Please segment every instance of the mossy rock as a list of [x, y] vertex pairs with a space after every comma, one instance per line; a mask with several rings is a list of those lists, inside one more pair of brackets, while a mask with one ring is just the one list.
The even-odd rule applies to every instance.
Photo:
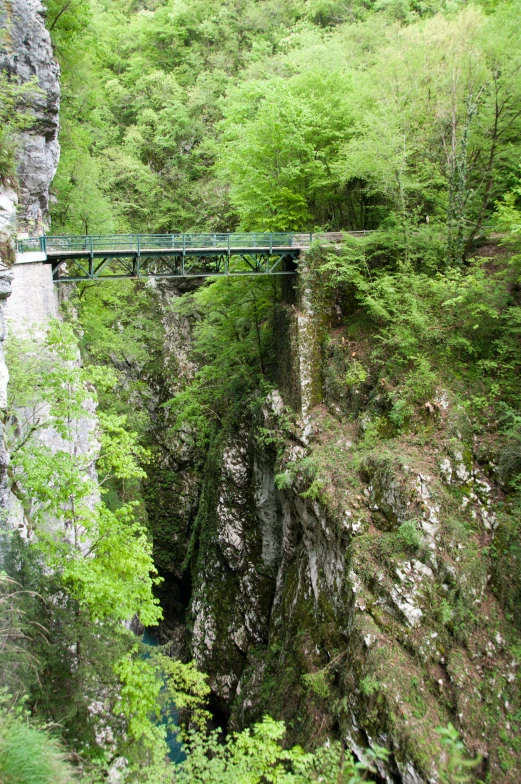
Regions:
[[361, 476], [370, 484], [370, 498], [372, 511], [380, 513], [373, 516], [374, 521], [385, 530], [393, 530], [399, 527], [410, 515], [408, 508], [408, 492], [402, 472], [401, 464], [397, 459], [387, 454], [371, 453], [363, 462], [361, 468]]
[[324, 342], [323, 353], [324, 357], [323, 364], [324, 396], [325, 402], [334, 413], [346, 415], [355, 414], [366, 408], [369, 395], [372, 385], [370, 375], [370, 371], [363, 362], [351, 356], [352, 352], [350, 345], [341, 335], [330, 337]]

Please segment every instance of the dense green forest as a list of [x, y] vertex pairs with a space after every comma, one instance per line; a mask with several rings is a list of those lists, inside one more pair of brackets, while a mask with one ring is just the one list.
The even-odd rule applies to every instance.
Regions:
[[48, 21], [62, 69], [62, 155], [55, 188], [54, 231], [93, 232], [289, 229], [365, 229], [400, 226], [405, 235], [428, 222], [433, 238], [448, 227], [450, 255], [457, 261], [489, 220], [496, 201], [516, 187], [519, 162], [519, 38], [518, 6], [500, 2], [497, 9], [462, 3], [355, 2], [351, 3], [207, 3], [200, 1], [137, 6], [122, 3], [76, 4], [73, 11], [53, 2], [49, 7]]
[[[331, 643], [328, 660], [297, 676], [288, 688], [336, 718], [314, 735], [301, 715], [290, 722], [277, 695], [286, 676], [274, 662], [278, 638], [265, 655], [270, 688], [255, 720], [222, 738], [210, 697], [209, 679], [190, 662], [169, 657], [169, 644], [147, 652], [126, 626], [137, 615], [145, 627], [157, 628], [167, 607], [168, 573], [190, 572], [194, 597], [211, 550], [212, 470], [226, 436], [246, 417], [275, 464], [277, 488], [338, 512], [374, 468], [398, 460], [405, 473], [420, 453], [466, 448], [499, 489], [494, 499], [495, 539], [465, 511], [471, 492], [460, 485], [443, 496], [443, 536], [461, 551], [441, 587], [431, 598], [430, 630], [447, 659], [452, 648], [478, 650], [477, 633], [502, 640], [504, 661], [521, 662], [521, 239], [521, 3], [517, 0], [205, 0], [50, 0], [45, 19], [61, 69], [61, 157], [53, 188], [52, 234], [218, 231], [371, 231], [364, 238], [347, 237], [340, 248], [312, 246], [302, 270], [319, 332], [325, 406], [317, 407], [316, 436], [304, 457], [287, 459], [287, 445], [300, 426], [294, 405], [267, 425], [258, 419], [281, 375], [277, 331], [282, 310], [294, 295], [272, 280], [206, 282], [182, 292], [130, 281], [72, 286], [62, 301], [62, 321], [51, 324], [45, 343], [12, 337], [8, 345], [10, 396], [7, 424], [11, 489], [23, 511], [30, 535], [5, 537], [0, 616], [0, 779], [3, 784], [45, 784], [52, 781], [248, 784], [266, 782], [348, 784], [377, 779], [390, 753], [384, 744], [390, 733], [426, 775], [434, 758], [439, 782], [515, 783], [521, 768], [519, 675], [489, 667], [494, 683], [475, 706], [462, 707], [440, 690], [438, 673], [416, 652], [412, 682], [425, 678], [425, 694], [411, 697], [413, 719], [396, 709], [385, 732], [356, 759], [341, 738], [348, 688], [333, 666], [344, 654], [324, 609], [316, 631]], [[368, 528], [348, 556], [372, 577], [415, 557], [429, 562], [427, 540], [415, 518], [383, 529]], [[179, 534], [175, 515], [165, 530], [165, 506], [184, 503], [172, 477], [185, 460], [203, 487], [192, 530]], [[389, 666], [375, 661], [358, 676], [363, 700], [383, 714]], [[173, 701], [179, 710], [186, 760], [175, 767], [166, 758], [166, 723]], [[96, 409], [92, 448], [81, 455], [69, 447], [86, 405]], [[0, 132], [0, 156], [11, 161], [16, 132], [31, 124], [26, 111], [17, 111]], [[45, 444], [39, 407], [46, 406], [65, 447], [55, 451]], [[177, 356], [166, 325], [190, 325], [188, 355]], [[383, 619], [381, 628], [409, 652], [415, 641]], [[25, 89], [0, 82], [10, 115]], [[401, 673], [395, 641], [389, 648], [398, 681]], [[489, 593], [481, 606], [475, 597], [483, 580]], [[67, 536], [57, 536], [48, 519], [60, 521]], [[444, 399], [457, 414], [447, 425]], [[349, 458], [337, 446], [350, 438]]]

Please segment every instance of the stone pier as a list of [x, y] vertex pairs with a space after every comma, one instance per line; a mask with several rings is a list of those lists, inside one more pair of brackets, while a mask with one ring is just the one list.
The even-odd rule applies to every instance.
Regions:
[[7, 301], [6, 312], [7, 319], [10, 329], [18, 334], [31, 332], [46, 325], [50, 319], [57, 316], [57, 297], [52, 277], [52, 269], [50, 265], [36, 261], [27, 263], [16, 263], [11, 270], [12, 278], [12, 293]]

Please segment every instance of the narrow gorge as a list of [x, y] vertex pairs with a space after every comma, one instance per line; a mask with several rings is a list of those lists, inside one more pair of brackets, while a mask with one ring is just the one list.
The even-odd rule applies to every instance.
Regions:
[[[517, 784], [521, 767], [521, 398], [518, 384], [521, 367], [521, 75], [520, 2], [241, 0], [48, 1], [0, 0], [0, 408], [3, 416], [0, 455], [0, 782], [6, 784], [238, 783]], [[171, 762], [167, 740], [177, 731], [185, 759]]]

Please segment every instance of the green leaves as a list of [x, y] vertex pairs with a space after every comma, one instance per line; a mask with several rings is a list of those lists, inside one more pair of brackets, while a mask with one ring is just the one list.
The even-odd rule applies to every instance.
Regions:
[[198, 670], [195, 661], [184, 663], [161, 653], [155, 653], [156, 662], [165, 680], [167, 693], [181, 716], [182, 723], [196, 728], [204, 733], [211, 715], [206, 706], [211, 690], [206, 676]]
[[384, 223], [401, 226], [407, 259], [416, 227], [443, 226], [445, 247], [459, 261], [490, 215], [519, 158], [520, 96], [518, 2], [501, 4], [489, 15], [459, 2], [350, 3], [348, 8], [335, 0], [273, 2], [266, 9], [249, 0], [239, 7], [230, 0], [195, 0], [189, 4], [171, 0], [153, 9], [131, 9], [121, 0], [100, 5], [51, 6], [48, 18], [63, 70], [62, 155], [54, 187], [59, 199], [53, 209], [55, 230], [79, 233], [117, 231], [226, 230], [239, 224], [246, 229], [376, 228]]
[[[85, 520], [84, 532], [75, 549], [69, 548], [67, 561], [61, 570], [63, 580], [72, 595], [87, 611], [92, 620], [106, 619], [124, 621], [138, 615], [143, 624], [152, 626], [157, 624], [163, 615], [158, 601], [153, 595], [153, 586], [161, 581], [156, 572], [152, 558], [152, 547], [145, 530], [133, 517], [133, 503], [129, 503], [112, 512], [101, 504], [94, 508], [91, 520]], [[59, 568], [58, 564], [51, 564], [55, 568]]]
[[[348, 96], [351, 89], [351, 78], [341, 71], [326, 72], [314, 69], [287, 79], [279, 77], [254, 85], [257, 89], [256, 100], [252, 103], [252, 86], [247, 82], [234, 91], [225, 107], [225, 119], [221, 125], [223, 135], [219, 153], [218, 169], [222, 178], [230, 185], [231, 198], [241, 218], [241, 227], [247, 230], [301, 230], [310, 225], [310, 220], [326, 223], [330, 200], [338, 184], [331, 172], [339, 145], [350, 133]], [[323, 216], [312, 215], [311, 202], [320, 203]]]
[[251, 279], [247, 287], [240, 279], [220, 279], [205, 285], [174, 303], [173, 309], [194, 320], [192, 359], [194, 366], [193, 379], [165, 405], [173, 422], [171, 436], [197, 449], [204, 446], [217, 424], [234, 411], [239, 413], [245, 400], [256, 388], [272, 362], [270, 350], [271, 316], [277, 293], [269, 279]]
[[126, 717], [128, 722], [128, 730], [132, 739], [137, 740], [143, 740], [152, 748], [163, 745], [164, 753], [167, 747], [164, 742], [166, 734], [166, 728], [155, 725], [151, 720], [160, 716], [160, 704], [159, 697], [162, 687], [162, 682], [156, 667], [150, 661], [136, 656], [138, 648], [136, 644], [126, 655], [115, 664], [114, 669], [120, 680], [121, 684], [119, 707]]
[[137, 433], [129, 432], [126, 428], [127, 419], [126, 415], [117, 415], [99, 411], [97, 417], [100, 424], [100, 452], [97, 462], [100, 484], [110, 477], [115, 477], [119, 479], [138, 478], [146, 477], [146, 473], [140, 465], [140, 461], [145, 461], [150, 458], [150, 451], [137, 444]]
[[450, 722], [446, 727], [441, 727], [436, 730], [441, 737], [442, 743], [446, 750], [447, 754], [446, 758], [442, 763], [439, 771], [442, 784], [464, 784], [473, 780], [471, 772], [480, 762], [480, 758], [474, 759], [469, 759], [467, 755], [467, 751], [464, 744], [459, 738], [459, 734]]
[[[493, 399], [500, 393], [512, 403], [519, 398], [514, 386], [521, 358], [513, 335], [519, 335], [518, 307], [508, 293], [518, 275], [515, 265], [506, 262], [491, 270], [487, 260], [476, 259], [463, 270], [451, 268], [433, 275], [392, 261], [393, 234], [389, 238], [383, 232], [359, 240], [351, 239], [340, 252], [329, 253], [316, 271], [322, 281], [325, 275], [330, 286], [343, 288], [358, 305], [353, 318], [359, 330], [372, 332], [373, 340], [373, 361], [392, 407], [388, 417], [398, 427], [405, 425], [419, 405], [433, 399], [438, 386], [465, 379], [465, 383], [482, 385], [480, 394], [485, 388]], [[351, 370], [354, 374], [357, 366], [353, 359]]]
[[108, 509], [99, 497], [99, 484], [114, 478], [121, 480], [142, 478], [145, 474], [138, 461], [148, 459], [148, 452], [137, 443], [137, 434], [126, 430], [126, 416], [102, 412], [95, 415], [96, 396], [93, 379], [106, 388], [113, 385], [115, 378], [111, 369], [97, 367], [93, 372], [79, 365], [77, 344], [70, 325], [57, 321], [51, 323], [44, 340], [13, 338], [8, 344], [7, 353], [11, 375], [9, 394], [11, 408], [8, 435], [11, 458], [9, 473], [11, 488], [21, 504], [29, 532], [37, 535], [33, 545], [45, 559], [46, 568], [60, 576], [66, 589], [93, 620], [107, 619], [122, 621], [139, 614], [144, 623], [154, 624], [161, 618], [161, 612], [152, 594], [153, 585], [158, 582], [146, 531], [134, 519], [135, 502], [122, 504], [115, 510]]
[[351, 754], [339, 742], [333, 742], [319, 748], [313, 753], [307, 753], [297, 745], [287, 750], [283, 746], [285, 731], [284, 723], [275, 721], [268, 716], [248, 730], [228, 736], [226, 744], [219, 743], [216, 732], [207, 737], [191, 732], [186, 740], [187, 760], [174, 770], [174, 784], [201, 784], [205, 782], [216, 784], [260, 784], [265, 781], [274, 784], [311, 784], [316, 781], [325, 784], [357, 784], [362, 781], [370, 781], [365, 775], [374, 771], [373, 763], [375, 759], [385, 759], [386, 751], [378, 747], [367, 752], [368, 763], [355, 762]]

